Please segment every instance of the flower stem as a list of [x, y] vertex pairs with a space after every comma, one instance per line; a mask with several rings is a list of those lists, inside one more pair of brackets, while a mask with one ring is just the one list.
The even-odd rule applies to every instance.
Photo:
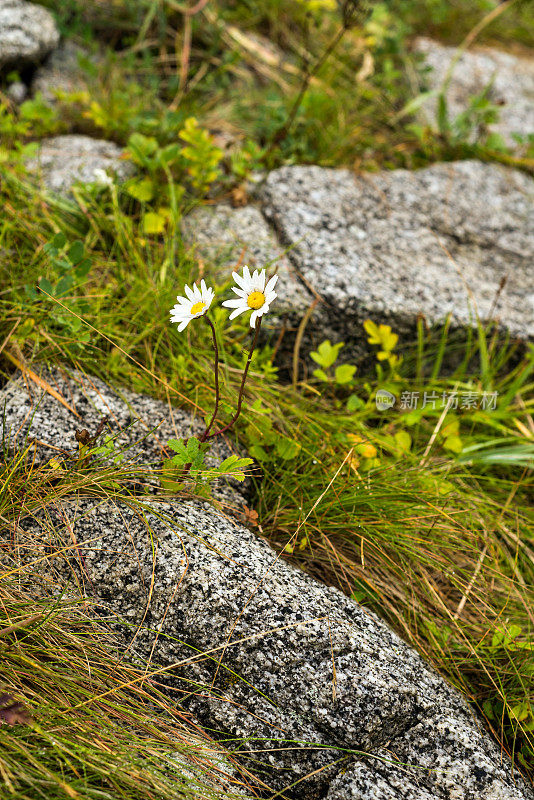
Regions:
[[214, 423], [218, 410], [220, 398], [219, 379], [219, 354], [216, 336], [216, 332], [213, 323], [206, 314], [204, 318], [208, 325], [210, 326], [212, 335], [214, 351], [215, 355], [214, 360], [215, 394], [215, 405], [212, 417], [204, 433], [200, 438], [200, 442], [205, 442], [209, 437], [210, 431]]
[[256, 322], [254, 337], [251, 346], [243, 374], [239, 391], [238, 402], [236, 412], [230, 422], [220, 429], [205, 438], [210, 439], [222, 434], [232, 427], [240, 415], [244, 393], [244, 389], [254, 350], [257, 343], [261, 322], [261, 317], [259, 317]]

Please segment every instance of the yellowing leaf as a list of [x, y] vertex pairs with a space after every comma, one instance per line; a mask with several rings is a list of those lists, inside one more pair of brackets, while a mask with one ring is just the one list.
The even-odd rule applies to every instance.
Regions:
[[162, 214], [155, 212], [147, 212], [144, 217], [143, 222], [143, 229], [146, 234], [153, 235], [164, 233], [167, 218]]
[[128, 194], [141, 202], [148, 202], [154, 198], [154, 182], [149, 178], [144, 178], [139, 180], [135, 180], [128, 183], [125, 188]]
[[379, 334], [379, 328], [372, 320], [368, 319], [363, 324], [365, 331], [369, 334], [368, 341], [371, 344], [380, 344], [381, 340]]
[[444, 449], [445, 449], [458, 454], [462, 451], [463, 446], [461, 438], [457, 435], [452, 435], [447, 437], [443, 444]]
[[441, 430], [442, 436], [446, 438], [453, 435], [457, 436], [459, 433], [459, 419], [453, 418], [444, 424]]
[[392, 333], [390, 325], [379, 325], [379, 333], [382, 346], [385, 351], [390, 352], [394, 349], [398, 341], [398, 334]]
[[368, 459], [372, 459], [376, 457], [377, 451], [376, 447], [369, 442], [360, 444], [356, 448], [356, 452], [364, 458]]
[[399, 449], [403, 452], [408, 452], [411, 447], [412, 441], [411, 437], [408, 432], [404, 431], [399, 431], [394, 434], [394, 438], [397, 445]]
[[388, 358], [398, 342], [398, 334], [393, 333], [390, 326], [382, 323], [378, 326], [370, 320], [364, 321], [364, 328], [369, 335], [367, 341], [371, 344], [380, 345], [382, 349], [377, 356], [379, 360], [384, 360]]

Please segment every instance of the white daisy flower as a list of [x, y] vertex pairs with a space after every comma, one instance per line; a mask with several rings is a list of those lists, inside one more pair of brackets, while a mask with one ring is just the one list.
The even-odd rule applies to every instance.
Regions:
[[232, 275], [237, 285], [233, 290], [238, 298], [225, 301], [221, 305], [234, 309], [228, 318], [232, 319], [242, 313], [252, 310], [250, 321], [251, 327], [255, 327], [257, 319], [269, 311], [270, 305], [278, 295], [273, 291], [279, 275], [273, 276], [266, 284], [266, 270], [255, 270], [251, 275], [248, 266], [244, 266], [242, 277], [234, 271]]
[[201, 280], [200, 290], [195, 283], [191, 289], [187, 284], [184, 288], [186, 296], [177, 296], [177, 303], [171, 310], [171, 322], [178, 323], [178, 332], [183, 331], [191, 320], [197, 317], [203, 316], [209, 308], [215, 296], [213, 289], [207, 287], [205, 281]]
[[93, 172], [93, 181], [98, 184], [104, 186], [112, 187], [114, 184], [113, 178], [102, 168], [95, 168]]

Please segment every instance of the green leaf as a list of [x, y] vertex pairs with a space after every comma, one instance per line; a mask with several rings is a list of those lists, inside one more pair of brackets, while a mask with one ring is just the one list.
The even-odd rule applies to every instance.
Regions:
[[73, 280], [71, 275], [64, 275], [59, 281], [56, 286], [55, 291], [55, 296], [60, 297], [70, 292], [73, 287]]
[[514, 639], [521, 634], [522, 630], [520, 626], [515, 624], [511, 624], [508, 629], [508, 634], [510, 638]]
[[324, 382], [329, 382], [329, 377], [323, 369], [317, 369], [313, 371], [313, 376], [320, 380]]
[[348, 412], [351, 413], [361, 409], [365, 407], [365, 403], [355, 394], [351, 394], [348, 399], [346, 407]]
[[181, 154], [182, 148], [179, 144], [175, 143], [168, 145], [161, 150], [159, 154], [159, 160], [161, 164], [169, 166], [179, 158]]
[[258, 444], [249, 446], [248, 451], [257, 461], [262, 462], [272, 461], [273, 458], [271, 454], [266, 451], [264, 447]]
[[59, 231], [53, 238], [50, 242], [46, 244], [44, 248], [45, 252], [47, 252], [51, 249], [61, 250], [65, 245], [67, 240], [65, 234]]
[[135, 179], [127, 183], [125, 187], [126, 192], [140, 202], [150, 202], [154, 196], [154, 183], [149, 177], [139, 179]]
[[323, 368], [327, 369], [334, 364], [339, 354], [340, 349], [345, 345], [342, 342], [332, 346], [329, 340], [325, 340], [319, 345], [317, 350], [310, 353], [311, 358]]
[[83, 259], [84, 255], [84, 246], [82, 241], [76, 240], [67, 251], [67, 256], [72, 264], [76, 265]]
[[343, 385], [349, 383], [352, 379], [356, 371], [356, 366], [345, 364], [337, 367], [335, 371], [335, 380], [337, 384]]
[[42, 278], [39, 282], [39, 288], [50, 295], [54, 296], [54, 290], [52, 285], [50, 281], [46, 278]]
[[510, 715], [516, 719], [521, 722], [527, 719], [530, 715], [530, 703], [526, 700], [510, 709]]
[[240, 482], [244, 482], [245, 476], [244, 469], [254, 463], [252, 458], [243, 457], [233, 454], [224, 460], [217, 469], [217, 473], [221, 475], [229, 475]]
[[276, 444], [276, 450], [279, 457], [285, 460], [290, 460], [296, 457], [300, 449], [300, 445], [296, 442], [290, 439], [284, 438], [278, 438]]
[[89, 272], [91, 268], [92, 264], [91, 260], [89, 258], [85, 258], [77, 264], [74, 270], [75, 273], [78, 278], [82, 278], [86, 277]]
[[147, 137], [139, 133], [133, 133], [128, 140], [128, 148], [134, 162], [141, 166], [151, 166], [153, 157], [158, 149], [158, 141], [153, 137]]
[[494, 649], [501, 645], [504, 640], [505, 636], [505, 632], [502, 628], [498, 628], [493, 635], [492, 639], [491, 644], [492, 649]]
[[209, 445], [205, 443], [201, 443], [196, 437], [190, 437], [185, 443], [183, 439], [178, 440], [172, 439], [168, 441], [168, 446], [178, 454], [169, 460], [172, 464], [179, 467], [189, 463], [191, 464], [191, 469], [200, 470], [205, 466], [205, 459], [204, 454]]

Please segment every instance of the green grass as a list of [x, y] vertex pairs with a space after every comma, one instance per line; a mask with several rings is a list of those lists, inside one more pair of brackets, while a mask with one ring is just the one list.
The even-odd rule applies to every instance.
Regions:
[[[437, 159], [473, 156], [532, 168], [528, 159], [428, 133], [418, 137], [397, 113], [415, 94], [406, 74], [408, 40], [424, 13], [446, 40], [459, 42], [486, 10], [487, 3], [453, 3], [380, 4], [371, 26], [360, 21], [318, 73], [286, 138], [268, 151], [290, 110], [301, 81], [305, 60], [319, 59], [340, 21], [332, 14], [309, 21], [302, 3], [222, 4], [214, 16], [200, 15], [192, 20], [190, 60], [182, 65], [183, 17], [164, 2], [72, 3], [60, 7], [62, 29], [89, 43], [121, 48], [87, 76], [87, 94], [63, 99], [57, 111], [43, 116], [38, 102], [21, 114], [8, 109], [0, 117], [2, 163], [0, 241], [0, 366], [5, 380], [13, 373], [13, 361], [67, 363], [121, 385], [210, 412], [214, 400], [209, 333], [205, 325], [190, 325], [181, 336], [168, 324], [168, 312], [184, 282], [221, 273], [219, 264], [201, 264], [184, 247], [179, 234], [181, 214], [208, 194], [223, 199], [257, 167], [297, 162], [415, 167]], [[534, 352], [503, 343], [490, 329], [460, 340], [446, 330], [427, 336], [421, 324], [417, 340], [398, 343], [405, 361], [393, 370], [361, 367], [350, 384], [324, 383], [300, 371], [292, 386], [279, 378], [293, 367], [273, 363], [273, 348], [265, 347], [255, 356], [237, 438], [258, 457], [263, 479], [255, 481], [253, 502], [259, 528], [287, 558], [375, 610], [465, 692], [519, 766], [534, 775], [533, 641], [533, 557], [532, 492]], [[138, 800], [170, 797], [177, 778], [169, 765], [169, 751], [179, 750], [199, 763], [199, 781], [215, 776], [216, 788], [201, 791], [224, 796], [207, 742], [187, 725], [156, 682], [141, 685], [135, 680], [143, 666], [118, 661], [110, 635], [95, 628], [85, 604], [39, 597], [14, 573], [1, 581], [2, 629], [35, 616], [37, 620], [0, 637], [4, 665], [1, 688], [26, 704], [36, 721], [32, 726], [0, 727], [2, 780], [13, 797], [123, 797]], [[78, 188], [72, 201], [45, 199], [26, 183], [16, 154], [26, 151], [35, 135], [74, 129], [126, 143], [132, 133], [156, 139], [136, 139], [145, 199], [136, 184], [117, 191]], [[68, 496], [74, 485], [63, 476], [50, 485], [48, 472], [4, 459], [0, 512], [8, 554], [15, 559], [13, 532], [29, 511]], [[377, 412], [374, 399], [378, 387], [395, 391], [498, 391], [496, 410], [460, 409], [441, 419], [441, 410]], [[246, 324], [213, 311], [220, 331], [222, 399], [233, 407], [249, 335]], [[214, 146], [197, 141], [188, 157], [183, 141], [167, 162], [162, 155], [192, 114], [205, 125], [233, 135], [242, 144], [218, 163], [214, 180], [201, 171]], [[91, 268], [61, 291], [65, 270], [46, 246], [60, 230], [70, 243], [82, 240]], [[531, 44], [523, 27], [525, 8], [516, 3], [483, 36]], [[110, 473], [87, 464], [78, 479], [77, 490], [109, 493]], [[287, 52], [286, 67], [271, 67], [253, 34], [263, 34]], [[30, 290], [44, 276], [60, 304]], [[373, 73], [354, 84], [367, 50], [373, 57]], [[184, 776], [184, 797], [199, 792]], [[164, 235], [149, 232], [157, 215]], [[181, 85], [176, 71], [187, 66], [188, 79]], [[108, 690], [113, 701], [94, 701]], [[441, 367], [458, 363], [454, 374]], [[220, 285], [218, 301], [228, 292]]]
[[[533, 170], [532, 145], [515, 154], [489, 137], [475, 115], [459, 138], [446, 130], [414, 127], [410, 118], [398, 114], [419, 92], [423, 82], [422, 65], [411, 53], [411, 41], [425, 23], [427, 31], [457, 44], [496, 6], [488, 0], [448, 4], [440, 0], [362, 4], [373, 9], [371, 14], [362, 11], [323, 64], [321, 58], [341, 29], [340, 15], [333, 10], [310, 13], [306, 1], [209, 4], [186, 24], [174, 3], [148, 0], [144, 2], [84, 3], [73, 0], [67, 3], [47, 2], [59, 18], [61, 29], [94, 54], [100, 53], [100, 64], [81, 58], [85, 82], [79, 91], [61, 98], [59, 117], [49, 118], [41, 106], [32, 111], [31, 103], [23, 107], [32, 120], [25, 138], [40, 136], [38, 129], [81, 132], [112, 139], [124, 145], [134, 132], [155, 136], [162, 145], [176, 140], [176, 134], [191, 114], [215, 133], [225, 150], [226, 184], [239, 183], [247, 169], [291, 163], [342, 164], [367, 169], [421, 166], [435, 161], [473, 157], [510, 163]], [[477, 43], [496, 36], [501, 43], [517, 42], [532, 45], [528, 3], [514, 3], [478, 33]], [[289, 129], [278, 139], [309, 71], [315, 73]]]
[[[99, 627], [90, 620], [95, 615], [90, 603], [36, 595], [36, 579], [13, 558], [13, 566], [2, 574], [0, 594], [1, 608], [0, 648], [2, 659], [1, 692], [24, 704], [26, 715], [20, 724], [0, 726], [0, 771], [3, 796], [23, 800], [29, 798], [114, 800], [118, 798], [237, 797], [239, 787], [247, 783], [232, 775], [230, 762], [224, 763], [221, 749], [198, 731], [152, 676], [152, 668], [125, 662], [119, 649], [113, 647], [113, 635], [103, 619]], [[17, 529], [12, 534], [15, 545], [21, 537]]]

